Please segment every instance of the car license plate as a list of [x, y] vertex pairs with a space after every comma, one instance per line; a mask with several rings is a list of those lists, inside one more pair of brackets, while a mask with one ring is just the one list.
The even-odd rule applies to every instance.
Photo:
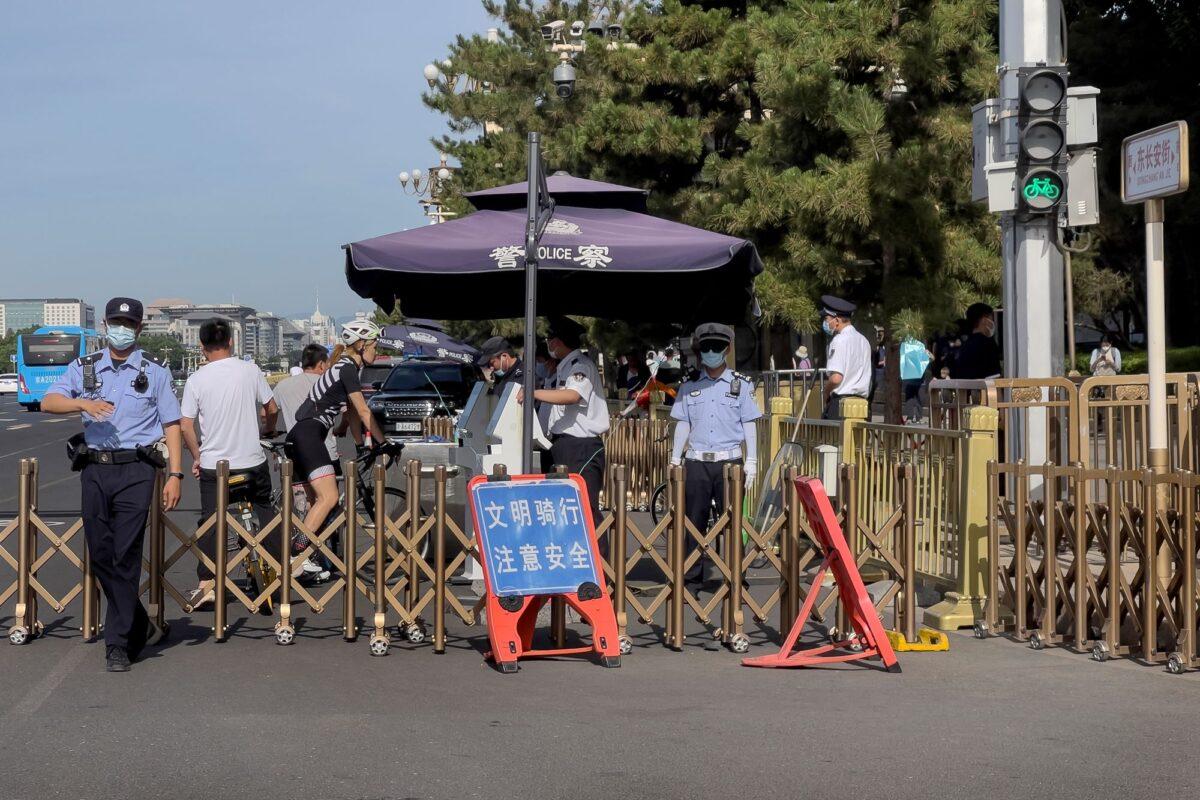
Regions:
[[422, 429], [422, 424], [418, 421], [413, 422], [399, 422], [394, 424], [394, 430], [397, 432], [420, 432]]

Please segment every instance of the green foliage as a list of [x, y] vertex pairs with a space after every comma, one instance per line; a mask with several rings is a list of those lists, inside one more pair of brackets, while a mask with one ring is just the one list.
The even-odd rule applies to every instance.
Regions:
[[167, 358], [171, 369], [182, 369], [184, 357], [187, 353], [187, 349], [180, 340], [173, 336], [160, 334], [154, 335], [142, 334], [138, 340], [138, 345], [145, 351], [157, 356]]
[[[456, 187], [464, 191], [524, 179], [524, 138], [529, 129], [542, 131], [547, 165], [581, 176], [650, 188], [652, 212], [755, 241], [767, 267], [756, 286], [767, 321], [810, 331], [817, 326], [815, 299], [828, 291], [858, 300], [865, 318], [902, 334], [925, 335], [948, 328], [975, 299], [999, 300], [998, 238], [992, 219], [970, 200], [970, 106], [995, 92], [995, 4], [986, 0], [872, 0], [831, 3], [826, 0], [764, 0], [638, 3], [617, 3], [631, 47], [606, 48], [604, 40], [587, 37], [587, 52], [578, 57], [576, 95], [565, 102], [554, 98], [551, 74], [557, 55], [547, 52], [538, 27], [549, 19], [590, 19], [587, 2], [486, 0], [484, 6], [505, 26], [498, 44], [460, 36], [449, 48], [455, 70], [482, 82], [483, 92], [429, 92], [424, 102], [448, 117], [449, 134], [434, 144], [460, 161]], [[461, 197], [453, 197], [452, 211], [470, 211]], [[481, 136], [485, 122], [503, 129]]]
[[[1200, 346], [1190, 346], [1188, 347], [1169, 348], [1166, 352], [1167, 372], [1191, 372], [1200, 371]], [[1132, 351], [1121, 350], [1122, 366], [1121, 374], [1143, 374], [1148, 372], [1147, 352], [1142, 350]], [[1091, 350], [1081, 350], [1076, 352], [1076, 369], [1085, 376], [1090, 375]]]
[[[1200, 4], [1190, 0], [1074, 0], [1064, 4], [1069, 20], [1071, 84], [1100, 87], [1100, 146], [1101, 223], [1096, 231], [1096, 290], [1101, 296], [1087, 312], [1102, 316], [1124, 305], [1137, 316], [1144, 331], [1144, 241], [1141, 204], [1126, 206], [1120, 202], [1120, 142], [1131, 134], [1177, 119], [1187, 120], [1193, 129], [1199, 124], [1194, 77], [1200, 72]], [[1166, 200], [1167, 321], [1170, 340], [1178, 345], [1200, 342], [1200, 330], [1194, 323], [1194, 310], [1200, 303], [1200, 283], [1194, 280], [1200, 248], [1200, 195], [1193, 191]], [[1076, 268], [1075, 284], [1077, 301], [1086, 300], [1092, 280]]]
[[372, 314], [372, 321], [381, 326], [396, 324], [404, 324], [405, 318], [397, 305], [391, 312], [387, 312], [377, 305]]
[[0, 338], [0, 372], [16, 372], [16, 364], [13, 358], [17, 352], [17, 337], [24, 333], [32, 333], [39, 326], [30, 326], [23, 329], [15, 330], [8, 334]]

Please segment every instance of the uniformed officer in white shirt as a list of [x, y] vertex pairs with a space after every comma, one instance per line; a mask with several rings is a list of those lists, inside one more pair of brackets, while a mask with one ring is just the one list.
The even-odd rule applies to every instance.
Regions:
[[832, 295], [823, 295], [821, 299], [822, 309], [822, 325], [826, 334], [832, 337], [827, 349], [824, 419], [841, 419], [841, 399], [848, 397], [860, 397], [866, 399], [870, 391], [872, 372], [872, 348], [868, 339], [855, 329], [850, 319], [856, 308], [855, 304]]
[[[700, 370], [680, 386], [670, 415], [677, 421], [674, 435], [671, 460], [674, 465], [683, 464], [685, 472], [685, 514], [699, 533], [706, 533], [713, 502], [719, 516], [724, 510], [724, 469], [727, 464], [744, 464], [746, 484], [751, 484], [757, 473], [756, 432], [755, 421], [763, 415], [753, 396], [753, 382], [747, 377], [733, 371], [726, 365], [726, 355], [735, 335], [731, 327], [718, 323], [704, 323], [697, 328], [694, 336], [701, 365]], [[684, 576], [687, 583], [700, 583], [704, 564], [698, 560]], [[688, 554], [697, 548], [697, 542], [689, 535], [685, 547]]]
[[564, 465], [568, 472], [581, 474], [587, 486], [594, 524], [599, 524], [599, 505], [598, 496], [602, 486], [605, 463], [604, 443], [601, 437], [609, 429], [609, 418], [598, 370], [594, 362], [579, 349], [584, 327], [563, 315], [550, 319], [547, 344], [550, 355], [558, 361], [553, 388], [535, 389], [534, 399], [550, 406], [547, 432], [552, 443], [550, 452], [553, 465]]

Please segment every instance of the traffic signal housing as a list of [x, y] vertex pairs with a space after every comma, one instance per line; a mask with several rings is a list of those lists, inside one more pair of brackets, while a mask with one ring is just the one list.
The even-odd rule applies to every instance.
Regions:
[[1067, 140], [1068, 68], [1063, 66], [1021, 67], [1018, 71], [1018, 134], [1017, 191], [1021, 212], [1033, 215], [1057, 214], [1067, 195]]

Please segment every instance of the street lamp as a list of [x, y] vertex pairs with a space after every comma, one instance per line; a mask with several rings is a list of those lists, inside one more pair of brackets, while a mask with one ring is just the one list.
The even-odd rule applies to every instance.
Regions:
[[447, 217], [457, 216], [452, 212], [445, 211], [443, 207], [445, 187], [451, 179], [455, 168], [448, 165], [445, 154], [440, 154], [440, 163], [426, 170], [418, 168], [410, 172], [404, 171], [398, 175], [398, 179], [405, 194], [419, 198], [420, 203], [426, 216], [431, 219], [431, 224], [443, 223]]

